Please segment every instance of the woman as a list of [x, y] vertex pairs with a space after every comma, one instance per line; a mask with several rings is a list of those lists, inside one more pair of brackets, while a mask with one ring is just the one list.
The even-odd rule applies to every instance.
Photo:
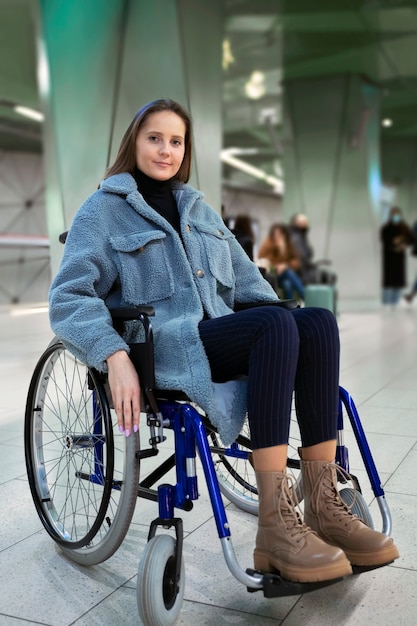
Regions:
[[389, 305], [396, 306], [400, 300], [402, 291], [406, 284], [406, 249], [414, 243], [413, 233], [403, 218], [401, 209], [397, 207], [392, 207], [390, 211], [388, 220], [381, 229], [380, 234], [382, 245], [382, 300], [384, 305]]
[[289, 228], [282, 224], [275, 223], [271, 226], [267, 237], [261, 245], [258, 255], [258, 265], [266, 270], [271, 278], [276, 277], [277, 286], [283, 290], [284, 297], [290, 299], [294, 297], [294, 291], [304, 301], [304, 286], [297, 272], [300, 268], [301, 264], [300, 259], [292, 242]]
[[232, 231], [236, 238], [251, 260], [253, 260], [253, 255], [254, 241], [255, 239], [252, 226], [252, 222], [251, 218], [247, 215], [243, 214], [238, 214], [235, 219]]
[[[334, 464], [338, 394], [339, 341], [335, 320], [329, 311], [318, 309], [289, 311], [271, 305], [233, 313], [235, 303], [276, 300], [276, 295], [215, 211], [203, 201], [202, 194], [186, 184], [190, 173], [192, 146], [191, 118], [181, 106], [170, 100], [155, 100], [138, 111], [125, 134], [115, 161], [97, 191], [85, 201], [75, 217], [67, 239], [62, 265], [50, 289], [50, 315], [52, 328], [70, 350], [89, 365], [107, 373], [120, 430], [127, 435], [138, 429], [140, 408], [140, 382], [128, 355], [127, 337], [120, 337], [112, 327], [108, 306], [150, 304], [155, 307], [154, 329], [157, 387], [183, 390], [207, 412], [225, 442], [232, 440], [240, 430], [247, 405], [253, 448], [253, 458], [259, 490], [259, 527], [254, 555], [255, 567], [266, 572], [278, 569], [283, 577], [296, 581], [313, 581], [333, 579], [351, 573], [351, 564], [374, 566], [392, 561], [399, 555], [391, 539], [368, 528], [347, 510], [337, 494]], [[294, 388], [303, 444], [301, 451], [306, 520], [318, 533], [313, 532], [295, 511], [285, 471], [291, 401]], [[224, 416], [215, 401], [218, 391], [232, 384], [236, 385], [228, 395], [233, 405]]]

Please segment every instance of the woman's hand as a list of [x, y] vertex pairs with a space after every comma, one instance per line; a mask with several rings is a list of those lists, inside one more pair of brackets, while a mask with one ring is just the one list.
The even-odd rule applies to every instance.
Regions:
[[107, 358], [108, 372], [108, 380], [114, 406], [118, 420], [119, 430], [125, 433], [127, 438], [132, 431], [137, 432], [139, 426], [140, 408], [140, 385], [138, 376], [135, 368], [126, 351], [120, 350]]
[[279, 275], [285, 271], [288, 267], [288, 264], [286, 263], [279, 263], [275, 265], [275, 267], [278, 275]]

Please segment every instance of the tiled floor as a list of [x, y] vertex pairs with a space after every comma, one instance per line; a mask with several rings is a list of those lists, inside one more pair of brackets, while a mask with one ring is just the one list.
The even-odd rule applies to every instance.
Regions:
[[[393, 521], [393, 533], [402, 557], [391, 565], [338, 583], [329, 588], [299, 596], [268, 600], [259, 593], [251, 594], [230, 574], [224, 562], [207, 498], [203, 495], [191, 512], [185, 515], [184, 557], [186, 565], [185, 599], [178, 623], [190, 626], [228, 624], [309, 626], [415, 624], [417, 612], [417, 543], [415, 527], [417, 516], [417, 490], [413, 477], [417, 467], [417, 307], [401, 307], [395, 311], [382, 311], [377, 305], [361, 311], [346, 307], [339, 317], [342, 345], [342, 384], [349, 390], [356, 401], [385, 490]], [[0, 442], [0, 589], [0, 626], [46, 625], [51, 626], [115, 626], [139, 624], [136, 602], [136, 578], [137, 564], [147, 536], [147, 524], [157, 514], [154, 503], [138, 500], [133, 523], [123, 544], [112, 558], [100, 565], [85, 569], [66, 560], [42, 528], [32, 503], [26, 478], [23, 448], [23, 418], [27, 387], [37, 358], [51, 338], [46, 311], [0, 310], [1, 369]], [[255, 518], [229, 505], [227, 509], [237, 558], [243, 567], [250, 566], [256, 525]], [[351, 468], [366, 482], [359, 457], [348, 428], [346, 438], [350, 446]], [[363, 490], [378, 529], [382, 519], [368, 487]]]

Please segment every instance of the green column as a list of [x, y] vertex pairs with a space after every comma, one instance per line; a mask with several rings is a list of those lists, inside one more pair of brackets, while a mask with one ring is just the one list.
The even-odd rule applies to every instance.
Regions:
[[162, 97], [170, 97], [177, 100], [190, 110], [195, 124], [195, 160], [192, 182], [205, 192], [207, 200], [220, 212], [221, 184], [219, 151], [221, 146], [221, 52], [223, 12], [223, 0], [151, 0], [40, 0], [40, 49], [44, 51], [40, 82], [43, 105], [46, 114], [45, 129], [45, 152], [48, 225], [51, 242], [52, 275], [57, 270], [63, 248], [56, 243], [58, 234], [69, 227], [75, 212], [86, 197], [96, 189], [108, 164], [114, 157], [123, 134], [137, 109], [149, 100]]
[[329, 258], [338, 277], [340, 299], [376, 299], [380, 288], [380, 260], [379, 241], [381, 180], [379, 157], [379, 90], [357, 75], [340, 76], [293, 80], [285, 82], [284, 165], [285, 186], [284, 211], [286, 218], [297, 212], [307, 213], [311, 224], [311, 237], [317, 259]]

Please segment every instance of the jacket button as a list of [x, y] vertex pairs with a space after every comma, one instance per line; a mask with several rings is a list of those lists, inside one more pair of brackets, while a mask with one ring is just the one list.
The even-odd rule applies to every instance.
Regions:
[[223, 236], [224, 234], [224, 232], [222, 230], [218, 229], [217, 232], [218, 235]]
[[187, 232], [191, 232], [191, 228], [189, 224], [187, 224], [186, 227]]
[[204, 277], [205, 273], [203, 269], [200, 269], [196, 271], [197, 278], [198, 277], [200, 278]]

